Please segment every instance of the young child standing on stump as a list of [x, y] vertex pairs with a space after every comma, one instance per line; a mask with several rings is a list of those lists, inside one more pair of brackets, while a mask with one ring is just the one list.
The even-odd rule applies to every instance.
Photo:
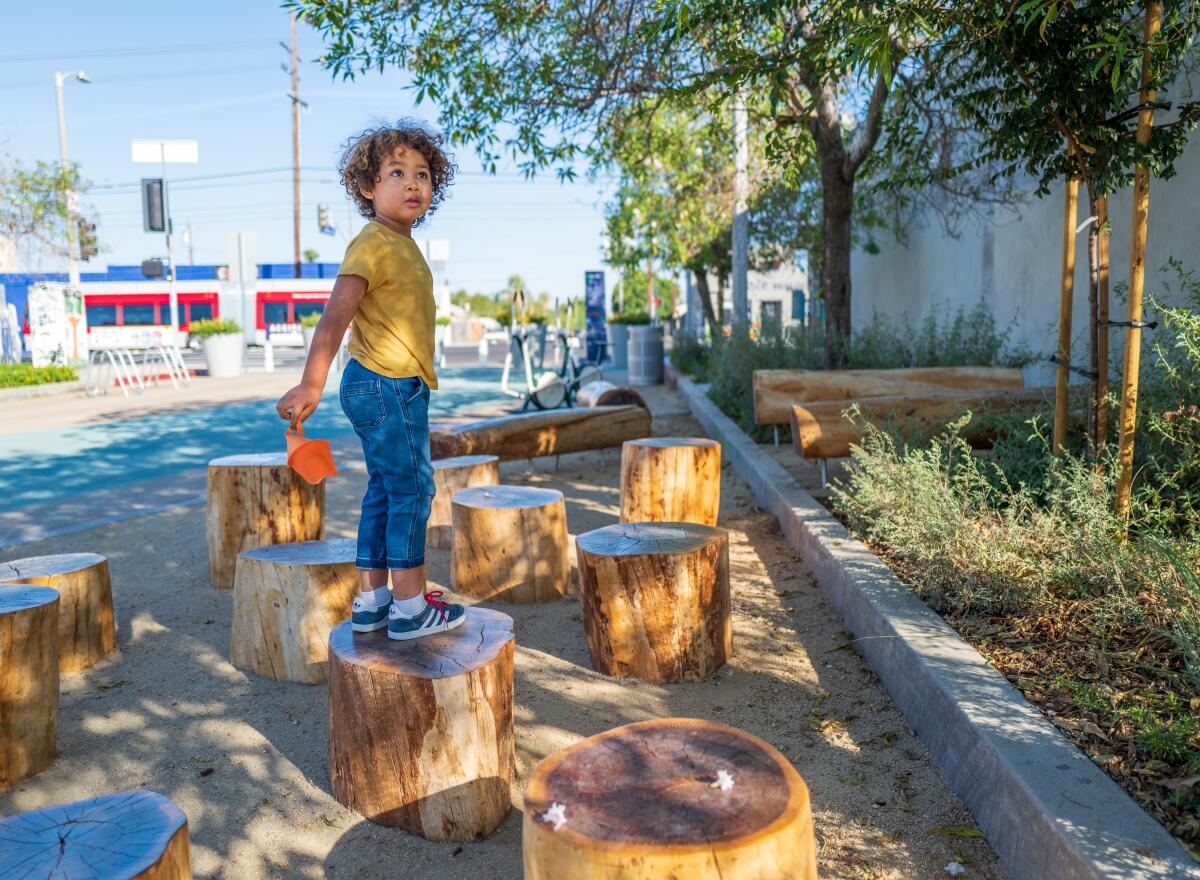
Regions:
[[361, 593], [353, 605], [352, 628], [363, 633], [387, 627], [389, 638], [405, 640], [451, 629], [464, 622], [463, 606], [439, 601], [440, 591], [425, 592], [425, 556], [426, 526], [435, 490], [428, 427], [429, 392], [438, 386], [434, 369], [435, 308], [430, 271], [410, 232], [440, 205], [456, 169], [441, 147], [442, 138], [418, 124], [402, 121], [396, 125], [369, 130], [348, 142], [339, 167], [342, 183], [368, 223], [349, 244], [330, 298], [314, 334], [301, 383], [278, 400], [277, 413], [294, 427], [316, 411], [333, 360], [348, 325], [353, 321], [349, 349], [352, 356], [341, 378], [340, 405], [362, 443], [369, 478], [358, 529], [357, 559]]

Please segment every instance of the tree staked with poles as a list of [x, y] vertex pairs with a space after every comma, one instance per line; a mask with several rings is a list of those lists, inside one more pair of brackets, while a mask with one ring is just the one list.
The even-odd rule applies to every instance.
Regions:
[[[1053, 448], [1060, 451], [1066, 442], [1067, 380], [1070, 369], [1091, 379], [1088, 446], [1098, 458], [1107, 436], [1108, 329], [1119, 326], [1127, 330], [1116, 507], [1123, 517], [1128, 513], [1136, 398], [1149, 174], [1170, 178], [1190, 132], [1200, 120], [1200, 103], [1159, 101], [1163, 89], [1178, 85], [1183, 64], [1193, 50], [1199, 20], [1193, 4], [1146, 2], [1038, 0], [1020, 4], [962, 4], [944, 0], [880, 4], [877, 16], [861, 21], [854, 39], [859, 64], [874, 70], [882, 56], [879, 47], [891, 44], [899, 35], [923, 57], [925, 74], [936, 77], [958, 108], [982, 134], [980, 161], [991, 163], [1002, 176], [1032, 175], [1042, 196], [1057, 182], [1064, 182], [1063, 241], [1057, 362], [1058, 372]], [[1128, 320], [1108, 321], [1108, 195], [1132, 183], [1135, 187]], [[1089, 370], [1070, 363], [1075, 238], [1084, 223], [1089, 229]], [[1086, 188], [1091, 215], [1080, 225], [1075, 207], [1080, 183]], [[1154, 127], [1155, 109], [1174, 109], [1173, 117]]]

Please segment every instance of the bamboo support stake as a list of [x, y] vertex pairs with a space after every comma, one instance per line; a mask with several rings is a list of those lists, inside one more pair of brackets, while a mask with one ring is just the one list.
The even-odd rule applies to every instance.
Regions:
[[[1117, 518], [1127, 522], [1130, 506], [1141, 340], [1141, 328], [1136, 325], [1141, 321], [1149, 202], [1149, 169], [1143, 162], [1135, 166], [1127, 319], [1133, 325], [1128, 328], [1124, 353], [1118, 460], [1119, 469], [1114, 501], [1114, 510]], [[1139, 101], [1142, 108], [1138, 115], [1137, 141], [1143, 148], [1149, 143], [1153, 126], [1156, 91], [1152, 85], [1150, 45], [1161, 24], [1161, 2], [1152, 2], [1147, 5], [1143, 43], [1144, 49]]]
[[1096, 394], [1097, 400], [1095, 433], [1097, 462], [1101, 460], [1102, 451], [1107, 442], [1108, 420], [1109, 331], [1107, 324], [1109, 317], [1109, 255], [1108, 200], [1106, 195], [1097, 199], [1096, 212], [1097, 256], [1097, 321], [1098, 327], [1096, 351]]
[[1068, 395], [1072, 313], [1075, 261], [1075, 245], [1078, 193], [1079, 183], [1077, 179], [1069, 179], [1066, 186], [1064, 208], [1062, 254], [1062, 272], [1060, 284], [1060, 303], [1054, 424], [1052, 446], [1052, 452], [1058, 454], [1065, 444], [1069, 400]]

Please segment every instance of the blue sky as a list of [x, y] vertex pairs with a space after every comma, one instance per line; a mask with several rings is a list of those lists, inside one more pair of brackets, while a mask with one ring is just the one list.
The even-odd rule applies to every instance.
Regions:
[[[163, 253], [162, 236], [143, 233], [137, 179], [157, 175], [155, 167], [132, 163], [129, 144], [133, 138], [179, 138], [199, 141], [200, 163], [168, 167], [168, 177], [209, 177], [172, 186], [172, 212], [177, 233], [192, 225], [194, 263], [226, 263], [226, 230], [255, 230], [258, 262], [287, 262], [292, 259], [291, 132], [286, 51], [278, 44], [289, 40], [288, 14], [269, 2], [234, 3], [220, 0], [203, 4], [137, 0], [20, 3], [5, 11], [0, 68], [0, 150], [23, 162], [58, 159], [53, 73], [83, 69], [94, 83], [66, 82], [65, 93], [69, 155], [95, 187], [84, 199], [97, 213], [102, 252], [83, 269], [136, 262]], [[551, 174], [527, 182], [509, 166], [495, 177], [483, 174], [470, 149], [457, 152], [460, 175], [450, 198], [416, 236], [451, 240], [450, 286], [492, 292], [516, 271], [535, 289], [563, 298], [582, 295], [584, 270], [601, 268], [604, 187], [584, 182], [561, 185]], [[436, 124], [436, 108], [427, 103], [418, 108], [400, 70], [342, 83], [314, 62], [322, 49], [318, 34], [300, 25], [301, 93], [311, 108], [301, 113], [302, 248], [317, 248], [323, 261], [339, 261], [347, 239], [317, 233], [317, 203], [329, 204], [335, 224], [354, 233], [363, 221], [347, 218], [347, 200], [333, 172], [344, 139], [376, 120], [415, 115]], [[618, 279], [609, 272], [608, 288]]]

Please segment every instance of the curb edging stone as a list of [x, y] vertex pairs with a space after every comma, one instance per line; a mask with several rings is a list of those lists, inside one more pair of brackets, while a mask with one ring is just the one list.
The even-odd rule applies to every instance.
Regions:
[[817, 583], [855, 637], [855, 644], [935, 760], [940, 771], [969, 808], [1007, 869], [1019, 880], [1149, 880], [1153, 878], [1200, 878], [1200, 869], [1183, 847], [1095, 764], [1042, 716], [1009, 682], [916, 595], [708, 398], [707, 389], [682, 376], [666, 361], [667, 384], [678, 389], [694, 415], [747, 483], [764, 509], [777, 517], [786, 540], [811, 568]]

